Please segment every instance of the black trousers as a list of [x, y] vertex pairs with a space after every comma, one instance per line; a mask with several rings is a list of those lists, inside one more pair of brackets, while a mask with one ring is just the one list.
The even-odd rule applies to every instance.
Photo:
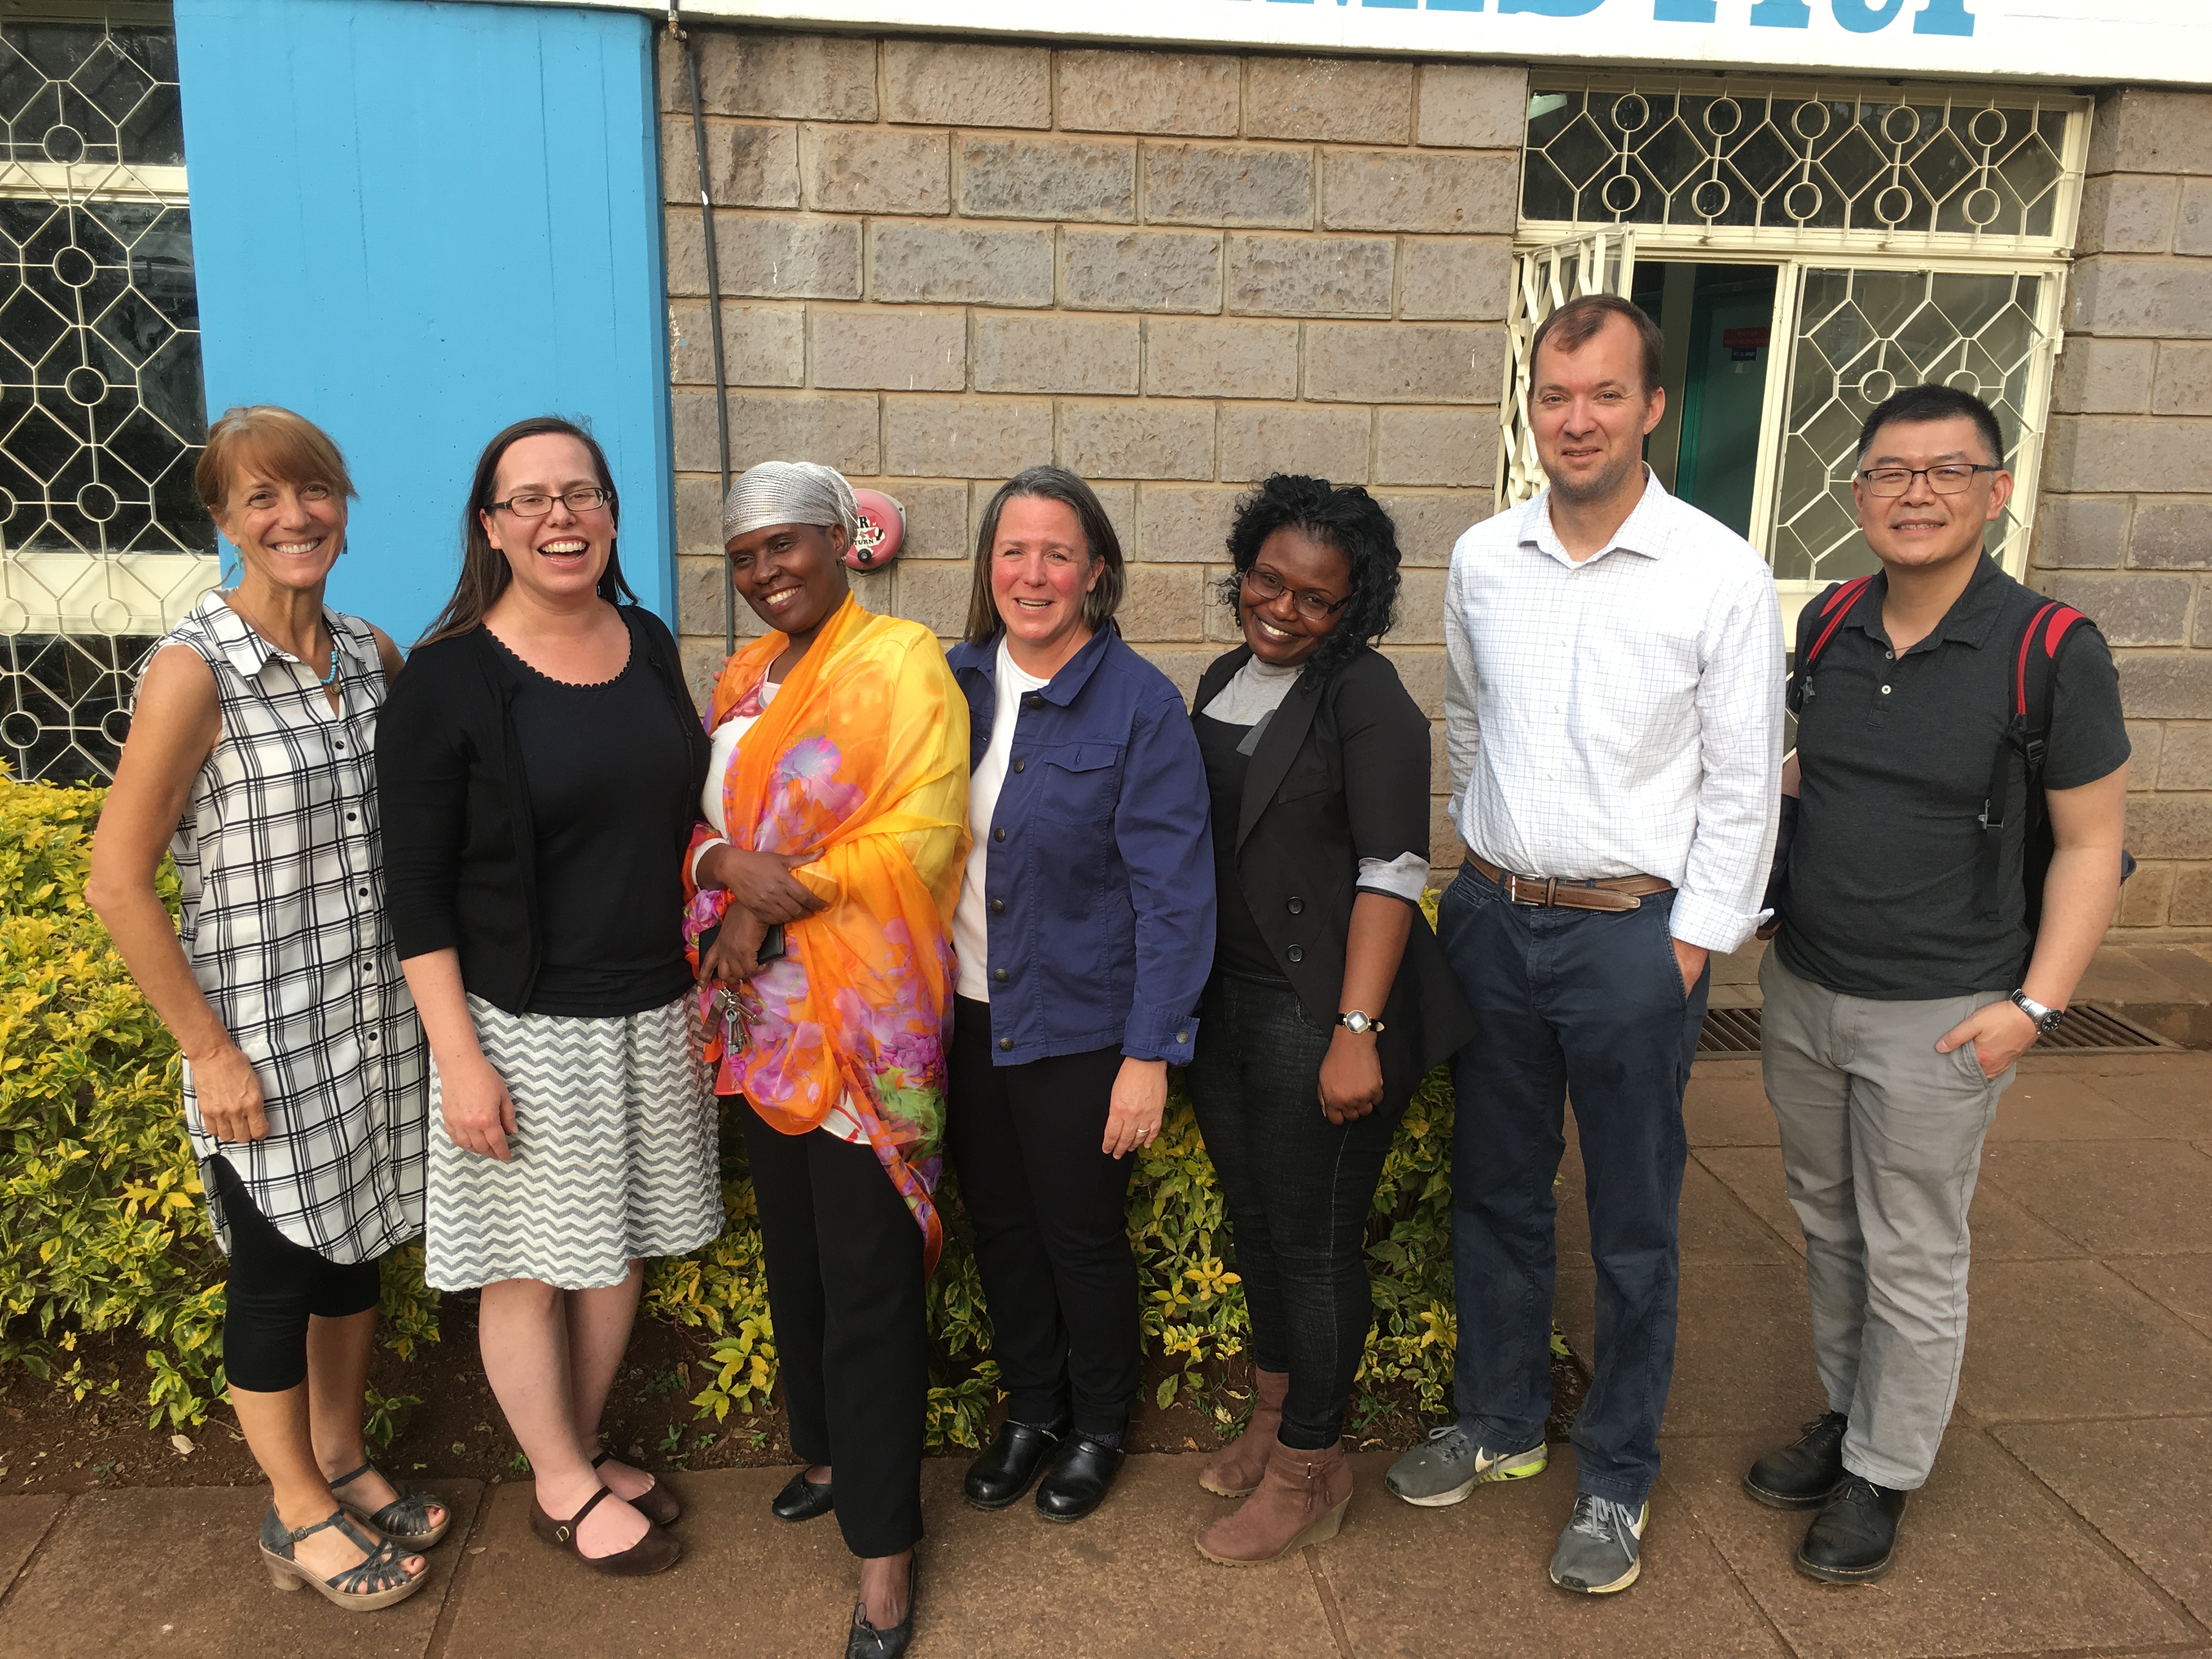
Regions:
[[1113, 1158], [1101, 1151], [1112, 1091], [1123, 1056], [1113, 1048], [1000, 1067], [992, 1064], [989, 1004], [957, 998], [946, 1145], [974, 1231], [978, 1266], [993, 1321], [993, 1349], [1013, 1419], [1045, 1427], [1072, 1421], [1079, 1434], [1121, 1436], [1142, 1378], [1137, 1272], [1127, 1237], [1125, 1209], [1133, 1158]]
[[224, 1362], [228, 1383], [252, 1392], [280, 1393], [301, 1385], [307, 1376], [307, 1339], [310, 1317], [348, 1318], [379, 1306], [380, 1257], [343, 1266], [285, 1237], [262, 1214], [227, 1158], [218, 1156], [209, 1165], [230, 1241], [224, 1334]]
[[1221, 1185], [1231, 1229], [1235, 1264], [1246, 1295], [1255, 1366], [1290, 1376], [1279, 1439], [1298, 1449], [1325, 1449], [1340, 1439], [1347, 1401], [1373, 1318], [1371, 1288], [1364, 1255], [1365, 1229], [1377, 1182], [1407, 1098], [1401, 1092], [1361, 1119], [1334, 1126], [1322, 1115], [1316, 1086], [1334, 1029], [1315, 1023], [1290, 988], [1218, 974], [1208, 988], [1188, 1083], [1201, 1132]]
[[863, 1559], [896, 1555], [913, 1547], [923, 1534], [919, 1478], [927, 1389], [922, 1234], [871, 1147], [843, 1141], [820, 1129], [791, 1137], [769, 1126], [742, 1098], [727, 1102], [743, 1125], [763, 1237], [771, 1310], [793, 1451], [807, 1463], [832, 1466], [837, 1521], [848, 1549]]

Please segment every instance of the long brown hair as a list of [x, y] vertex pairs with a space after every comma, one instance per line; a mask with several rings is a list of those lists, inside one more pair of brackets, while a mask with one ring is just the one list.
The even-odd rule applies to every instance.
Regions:
[[1125, 590], [1124, 560], [1118, 537], [1102, 503], [1084, 479], [1054, 465], [1028, 468], [1001, 486], [988, 504], [979, 526], [969, 617], [964, 637], [969, 644], [982, 646], [992, 643], [1003, 624], [995, 605], [991, 586], [991, 566], [997, 527], [1003, 507], [1011, 500], [1025, 497], [1054, 500], [1069, 507], [1077, 518], [1091, 562], [1104, 564], [1096, 584], [1084, 596], [1081, 612], [1084, 626], [1095, 632], [1114, 616]]
[[[589, 453], [599, 485], [608, 492], [607, 510], [618, 529], [619, 503], [611, 473], [601, 447], [584, 427], [561, 416], [542, 416], [519, 421], [497, 434], [485, 447], [477, 463], [462, 519], [463, 562], [456, 588], [439, 617], [416, 642], [417, 647], [473, 631], [513, 580], [507, 556], [491, 544], [479, 514], [489, 507], [499, 465], [507, 449], [523, 438], [556, 434], [577, 439]], [[607, 563], [597, 585], [598, 596], [611, 604], [639, 602], [620, 572], [617, 548], [611, 543]]]

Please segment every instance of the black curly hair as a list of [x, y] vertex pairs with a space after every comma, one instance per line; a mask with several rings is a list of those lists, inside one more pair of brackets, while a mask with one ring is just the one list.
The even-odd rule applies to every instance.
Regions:
[[1388, 512], [1361, 486], [1334, 487], [1323, 478], [1278, 473], [1238, 501], [1227, 544], [1236, 574], [1223, 579], [1217, 589], [1218, 600], [1235, 612], [1239, 606], [1242, 576], [1252, 568], [1267, 538], [1280, 528], [1292, 527], [1343, 554], [1350, 564], [1352, 594], [1335, 626], [1308, 662], [1308, 672], [1323, 678], [1394, 627], [1400, 586], [1400, 556], [1395, 525]]

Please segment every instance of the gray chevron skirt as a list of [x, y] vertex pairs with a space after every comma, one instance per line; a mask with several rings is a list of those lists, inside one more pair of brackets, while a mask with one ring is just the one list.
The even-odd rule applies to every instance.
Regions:
[[463, 1290], [507, 1279], [532, 1279], [570, 1290], [618, 1285], [633, 1259], [686, 1253], [711, 1241], [721, 1230], [716, 1103], [701, 1061], [695, 1000], [689, 992], [662, 1007], [623, 1018], [589, 1018], [508, 1013], [473, 995], [467, 1000], [484, 1054], [507, 1085], [518, 1117], [507, 1163], [460, 1150], [443, 1130], [441, 1091], [433, 1068], [426, 1219], [426, 1282], [435, 1290]]

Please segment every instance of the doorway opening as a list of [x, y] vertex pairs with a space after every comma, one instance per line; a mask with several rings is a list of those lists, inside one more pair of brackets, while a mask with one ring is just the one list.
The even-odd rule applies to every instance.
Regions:
[[1638, 260], [1633, 270], [1633, 301], [1662, 328], [1666, 343], [1662, 380], [1667, 396], [1666, 413], [1645, 441], [1644, 456], [1664, 488], [1749, 539], [1751, 535], [1780, 270], [1778, 264]]

